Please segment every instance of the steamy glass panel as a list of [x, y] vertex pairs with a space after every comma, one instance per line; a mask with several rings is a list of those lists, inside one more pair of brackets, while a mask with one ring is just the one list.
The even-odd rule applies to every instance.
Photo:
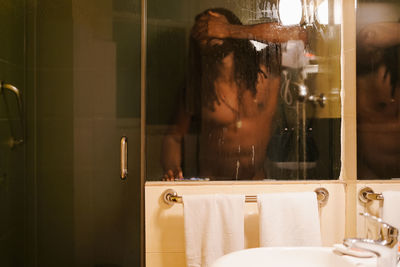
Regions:
[[400, 177], [400, 116], [399, 112], [400, 104], [399, 80], [400, 46], [400, 2], [395, 0], [375, 1], [359, 0], [357, 8], [357, 131], [358, 163], [358, 179], [388, 179]]
[[329, 0], [254, 0], [238, 1], [230, 0], [206, 1], [180, 0], [172, 1], [148, 0], [146, 83], [146, 118], [147, 180], [280, 180], [337, 179], [340, 168], [340, 11], [339, 1]]

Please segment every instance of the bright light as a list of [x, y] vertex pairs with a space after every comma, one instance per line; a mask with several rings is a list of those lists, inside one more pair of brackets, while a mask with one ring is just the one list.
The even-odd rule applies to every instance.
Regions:
[[280, 0], [279, 5], [279, 16], [281, 21], [283, 25], [295, 25], [300, 23], [302, 16], [302, 8], [301, 1], [299, 0]]
[[326, 26], [329, 22], [329, 16], [328, 5], [328, 1], [326, 0], [324, 0], [322, 3], [321, 2], [317, 8], [317, 19], [320, 24], [325, 24]]

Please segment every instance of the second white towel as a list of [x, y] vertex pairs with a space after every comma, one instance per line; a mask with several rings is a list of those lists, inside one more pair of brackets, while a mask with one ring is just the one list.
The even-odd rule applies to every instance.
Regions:
[[260, 222], [260, 247], [271, 246], [321, 246], [320, 222], [319, 218], [317, 197], [315, 192], [296, 192], [294, 193], [274, 193], [258, 195], [258, 203]]
[[243, 195], [183, 195], [184, 211], [184, 221], [186, 248], [187, 267], [208, 267], [218, 258], [228, 253], [238, 250], [244, 249], [244, 207], [245, 199]]
[[383, 192], [382, 193], [384, 198], [382, 219], [386, 222], [399, 229], [400, 231], [400, 206], [399, 208], [400, 200], [400, 191], [385, 191]]

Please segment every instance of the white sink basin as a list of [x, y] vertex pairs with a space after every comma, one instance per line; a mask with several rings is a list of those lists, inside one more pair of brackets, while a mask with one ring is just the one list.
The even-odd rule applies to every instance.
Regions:
[[332, 252], [332, 248], [326, 247], [265, 247], [261, 248], [248, 249], [235, 252], [225, 255], [217, 260], [211, 267], [291, 267], [352, 267], [359, 266], [346, 258], [338, 255]]

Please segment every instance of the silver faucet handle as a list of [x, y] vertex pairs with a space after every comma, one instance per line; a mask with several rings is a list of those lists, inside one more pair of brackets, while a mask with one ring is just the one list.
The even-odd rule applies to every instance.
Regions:
[[379, 224], [380, 226], [380, 239], [385, 243], [384, 245], [389, 247], [393, 247], [397, 244], [398, 240], [398, 229], [395, 227], [385, 222], [380, 218], [372, 215], [368, 213], [360, 213], [361, 216], [363, 216], [368, 219]]
[[374, 222], [376, 222], [380, 224], [384, 224], [390, 226], [390, 225], [386, 223], [380, 218], [370, 214], [366, 212], [362, 213], [359, 213], [359, 215], [363, 216], [368, 219]]
[[363, 216], [368, 219], [372, 221], [380, 224], [382, 228], [392, 228], [397, 229], [397, 228], [385, 222], [380, 218], [370, 214], [366, 212], [364, 213], [358, 213], [362, 216]]

